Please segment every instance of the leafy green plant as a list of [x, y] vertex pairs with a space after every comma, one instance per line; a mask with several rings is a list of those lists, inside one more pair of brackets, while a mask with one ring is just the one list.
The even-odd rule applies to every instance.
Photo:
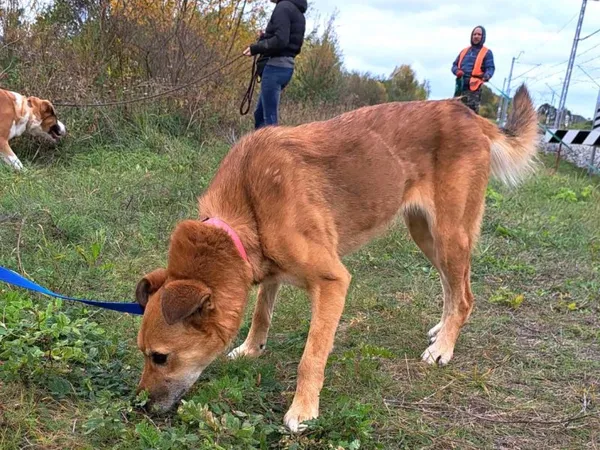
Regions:
[[506, 226], [499, 224], [498, 224], [495, 230], [496, 234], [501, 236], [510, 238], [514, 238], [518, 237], [518, 235], [517, 231], [510, 228]]
[[34, 302], [28, 297], [16, 291], [0, 292], [0, 309], [3, 313], [0, 323], [0, 364], [0, 379], [32, 382], [45, 387], [56, 397], [63, 397], [69, 394], [78, 394], [92, 395], [97, 389], [110, 388], [118, 392], [129, 389], [122, 381], [128, 379], [121, 374], [129, 368], [123, 361], [126, 348], [114, 335], [109, 337], [104, 329], [86, 317], [78, 317], [73, 308], [68, 316], [63, 310], [62, 300], [54, 300], [47, 302]]
[[553, 195], [552, 199], [563, 200], [571, 203], [584, 202], [590, 200], [593, 196], [596, 191], [595, 187], [591, 185], [587, 185], [578, 194], [576, 190], [566, 187], [561, 187], [558, 192]]
[[495, 292], [490, 298], [490, 302], [501, 305], [508, 306], [514, 309], [519, 309], [523, 303], [525, 298], [523, 294], [517, 294], [505, 288], [501, 288], [501, 289]]
[[580, 194], [580, 198], [584, 201], [586, 201], [591, 198], [595, 191], [595, 189], [592, 185], [588, 185], [582, 190]]
[[267, 436], [276, 430], [276, 427], [267, 423], [263, 415], [253, 414], [247, 414], [241, 411], [232, 411], [219, 415], [214, 413], [208, 405], [203, 405], [192, 401], [183, 401], [178, 410], [178, 417], [195, 431], [206, 442], [220, 449], [233, 448], [266, 448]]
[[576, 203], [578, 200], [577, 195], [573, 190], [568, 188], [562, 187], [553, 197], [554, 199], [563, 200], [568, 201], [566, 202]]
[[308, 422], [314, 440], [329, 446], [329, 448], [354, 450], [361, 448], [380, 448], [373, 439], [373, 408], [369, 405], [355, 400], [347, 396], [342, 396], [337, 399], [337, 402], [318, 419], [313, 421]]
[[494, 206], [498, 205], [504, 200], [504, 196], [495, 190], [490, 186], [488, 186], [486, 190], [486, 200], [487, 198], [489, 206]]
[[106, 242], [106, 232], [103, 228], [95, 232], [93, 242], [87, 248], [83, 246], [79, 245], [76, 247], [77, 251], [87, 264], [91, 267], [95, 266], [100, 257]]

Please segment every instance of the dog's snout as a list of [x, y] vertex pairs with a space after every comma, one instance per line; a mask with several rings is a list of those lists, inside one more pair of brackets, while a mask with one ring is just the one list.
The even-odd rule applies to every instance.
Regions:
[[62, 136], [66, 135], [66, 131], [67, 132], [65, 125], [60, 121], [57, 121], [56, 127], [57, 125], [59, 133]]
[[66, 127], [60, 121], [56, 121], [58, 122], [50, 128], [49, 132], [52, 136], [57, 137], [64, 137], [66, 134]]
[[136, 405], [136, 408], [145, 413], [150, 413], [151, 411], [151, 407], [152, 405], [150, 400], [147, 401], [147, 402]]

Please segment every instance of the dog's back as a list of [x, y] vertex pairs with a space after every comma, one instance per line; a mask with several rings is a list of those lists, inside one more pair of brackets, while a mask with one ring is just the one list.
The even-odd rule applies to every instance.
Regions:
[[[246, 136], [230, 151], [216, 176], [211, 189], [219, 191], [218, 198], [234, 193], [232, 186], [240, 184], [244, 195], [250, 192], [254, 208], [269, 210], [268, 217], [292, 217], [315, 227], [324, 217], [334, 225], [331, 232], [339, 245], [338, 251], [343, 254], [363, 244], [387, 226], [400, 211], [420, 210], [431, 220], [435, 220], [436, 210], [445, 205], [465, 202], [471, 191], [481, 200], [491, 172], [507, 183], [515, 182], [528, 170], [535, 151], [537, 120], [529, 97], [524, 87], [517, 94], [507, 133], [503, 133], [493, 124], [475, 114], [457, 100], [393, 103], [362, 108], [323, 122], [317, 122], [295, 127], [269, 127]], [[465, 213], [480, 217], [481, 201], [471, 199], [472, 210]], [[205, 213], [211, 215], [211, 207]]]

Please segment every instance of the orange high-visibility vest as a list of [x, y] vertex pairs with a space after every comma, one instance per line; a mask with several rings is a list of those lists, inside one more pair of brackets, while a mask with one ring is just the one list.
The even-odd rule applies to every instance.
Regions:
[[[484, 59], [489, 49], [483, 46], [480, 51], [476, 59], [470, 79], [469, 88], [471, 91], [475, 91], [480, 88], [483, 83], [483, 79], [481, 78], [484, 74], [482, 67]], [[462, 62], [467, 53], [471, 47], [467, 47], [461, 51], [459, 58], [458, 65], [458, 69], [461, 69]]]

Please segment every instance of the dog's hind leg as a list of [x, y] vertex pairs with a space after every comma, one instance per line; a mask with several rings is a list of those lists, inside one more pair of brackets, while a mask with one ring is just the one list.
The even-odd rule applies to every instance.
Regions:
[[[471, 314], [475, 298], [471, 292], [470, 279], [471, 251], [477, 238], [484, 206], [485, 179], [481, 178], [459, 188], [446, 187], [453, 196], [446, 198], [440, 198], [436, 208], [435, 223], [430, 227], [433, 246], [434, 264], [439, 271], [444, 293], [443, 313], [440, 322], [429, 332], [431, 344], [422, 355], [423, 360], [431, 364], [447, 364], [453, 356], [454, 348], [461, 329]], [[427, 240], [428, 246], [432, 242]]]
[[243, 357], [257, 357], [261, 355], [265, 349], [277, 294], [280, 284], [276, 282], [262, 283], [259, 287], [256, 305], [254, 311], [251, 326], [248, 335], [243, 344], [229, 353], [228, 357], [232, 358]]
[[[417, 245], [430, 262], [437, 270], [440, 275], [443, 290], [446, 290], [442, 272], [439, 266], [438, 257], [430, 227], [430, 225], [425, 212], [417, 209], [412, 209], [405, 212], [404, 217], [407, 228], [411, 236]], [[433, 342], [443, 323], [441, 320], [438, 324], [429, 330], [428, 335]]]
[[469, 284], [470, 270], [470, 242], [468, 234], [460, 228], [447, 235], [441, 233], [435, 238], [439, 257], [439, 268], [444, 290], [444, 308], [440, 323], [429, 332], [433, 342], [422, 355], [423, 360], [431, 364], [447, 364], [453, 356], [454, 347], [461, 328], [469, 316], [473, 306], [473, 297], [471, 293]]

